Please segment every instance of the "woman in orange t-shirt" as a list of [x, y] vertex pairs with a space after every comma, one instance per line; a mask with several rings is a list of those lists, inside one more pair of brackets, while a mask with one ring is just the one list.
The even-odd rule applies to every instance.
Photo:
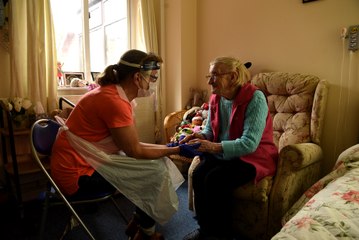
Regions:
[[[147, 208], [147, 201], [155, 202], [159, 199], [169, 200], [169, 204], [178, 204], [177, 195], [174, 199], [175, 191], [168, 179], [169, 174], [162, 161], [157, 161], [168, 155], [175, 154], [180, 154], [188, 157], [195, 156], [197, 152], [195, 147], [188, 145], [169, 147], [165, 145], [149, 144], [140, 142], [135, 127], [133, 117], [132, 101], [137, 97], [149, 96], [149, 84], [156, 81], [162, 59], [154, 54], [135, 50], [129, 50], [123, 55], [118, 63], [107, 67], [98, 79], [99, 87], [92, 90], [83, 96], [71, 113], [65, 124], [67, 126], [61, 128], [53, 148], [51, 164], [51, 173], [54, 179], [64, 193], [71, 198], [80, 198], [88, 193], [119, 190], [131, 199], [141, 199], [133, 203], [137, 206], [136, 211], [126, 230], [126, 234], [133, 239], [163, 239], [162, 235], [155, 232], [155, 221], [151, 214], [151, 206]], [[163, 177], [169, 187], [164, 188], [163, 184], [154, 191], [148, 189], [157, 184], [156, 179]], [[165, 222], [173, 212], [169, 211], [167, 215], [159, 220]], [[108, 166], [102, 162], [102, 158], [108, 159]], [[158, 212], [167, 210], [157, 206], [160, 210], [155, 210]], [[148, 181], [149, 176], [144, 174], [152, 175], [152, 180]], [[116, 167], [111, 166], [116, 163]]]

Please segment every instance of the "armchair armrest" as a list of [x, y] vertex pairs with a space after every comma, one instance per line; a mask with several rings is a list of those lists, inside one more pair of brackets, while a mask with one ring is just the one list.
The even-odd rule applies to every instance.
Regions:
[[310, 165], [322, 159], [323, 155], [322, 149], [319, 145], [312, 143], [302, 143], [296, 144], [288, 145], [282, 149], [279, 155], [279, 159], [277, 173], [282, 171], [282, 169], [294, 170], [297, 171]]
[[313, 143], [303, 143], [299, 144], [288, 145], [280, 151], [277, 171], [269, 198], [269, 216], [271, 216], [271, 220], [268, 224], [268, 231], [272, 231], [269, 235], [274, 235], [281, 227], [281, 219], [291, 206], [299, 199], [302, 194], [320, 178], [320, 170], [321, 160], [323, 157], [323, 153], [321, 147]]

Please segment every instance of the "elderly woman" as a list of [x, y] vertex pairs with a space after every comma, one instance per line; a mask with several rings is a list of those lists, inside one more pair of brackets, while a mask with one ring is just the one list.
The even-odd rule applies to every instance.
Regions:
[[265, 95], [253, 85], [249, 84], [250, 74], [246, 66], [237, 59], [230, 57], [219, 57], [210, 63], [209, 74], [206, 76], [212, 92], [210, 103], [208, 120], [203, 130], [186, 137], [182, 142], [197, 143], [201, 144], [197, 151], [203, 152], [201, 161], [193, 172], [193, 179], [194, 201], [196, 212], [196, 218], [200, 228], [186, 235], [183, 239], [234, 239], [231, 227], [232, 218], [231, 213], [233, 194], [234, 189], [251, 181], [257, 182], [266, 176], [271, 176], [275, 174], [278, 151], [273, 141], [272, 119], [271, 119]]

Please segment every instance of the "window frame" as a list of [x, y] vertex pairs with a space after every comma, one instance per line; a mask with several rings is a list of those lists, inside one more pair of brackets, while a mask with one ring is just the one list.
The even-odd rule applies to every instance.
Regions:
[[[91, 69], [91, 54], [90, 35], [97, 30], [102, 27], [101, 32], [103, 39], [103, 45], [104, 49], [103, 61], [104, 65], [102, 71], [110, 63], [106, 63], [106, 27], [115, 23], [119, 22], [121, 20], [116, 20], [109, 23], [104, 23], [103, 11], [105, 3], [111, 1], [118, 1], [116, 0], [81, 0], [82, 7], [81, 11], [82, 25], [82, 32], [79, 37], [79, 40], [81, 40], [81, 49], [80, 55], [82, 63], [82, 67], [83, 71], [80, 69], [76, 70], [84, 73], [84, 77], [89, 83], [93, 83], [94, 80], [92, 76], [91, 72], [98, 72], [98, 70]], [[101, 3], [100, 7], [101, 15], [101, 25], [98, 25], [90, 29], [90, 8], [99, 3]], [[131, 40], [131, 36], [130, 7], [130, 0], [123, 0], [126, 1], [126, 16], [125, 18], [127, 23], [127, 47], [125, 47], [126, 50], [130, 49]], [[62, 86], [58, 85], [57, 90], [63, 90], [69, 89], [73, 88], [65, 84]], [[84, 89], [88, 87], [86, 87], [75, 87]], [[65, 69], [63, 72], [67, 72]]]

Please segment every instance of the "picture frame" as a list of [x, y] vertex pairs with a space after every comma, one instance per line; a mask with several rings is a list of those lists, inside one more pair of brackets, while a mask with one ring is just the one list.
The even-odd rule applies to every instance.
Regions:
[[63, 76], [65, 82], [65, 86], [70, 86], [71, 82], [72, 79], [74, 78], [78, 78], [82, 80], [84, 80], [84, 73], [82, 72], [65, 72], [64, 71]]
[[97, 79], [97, 78], [100, 74], [100, 72], [91, 72], [92, 79], [95, 83]]

